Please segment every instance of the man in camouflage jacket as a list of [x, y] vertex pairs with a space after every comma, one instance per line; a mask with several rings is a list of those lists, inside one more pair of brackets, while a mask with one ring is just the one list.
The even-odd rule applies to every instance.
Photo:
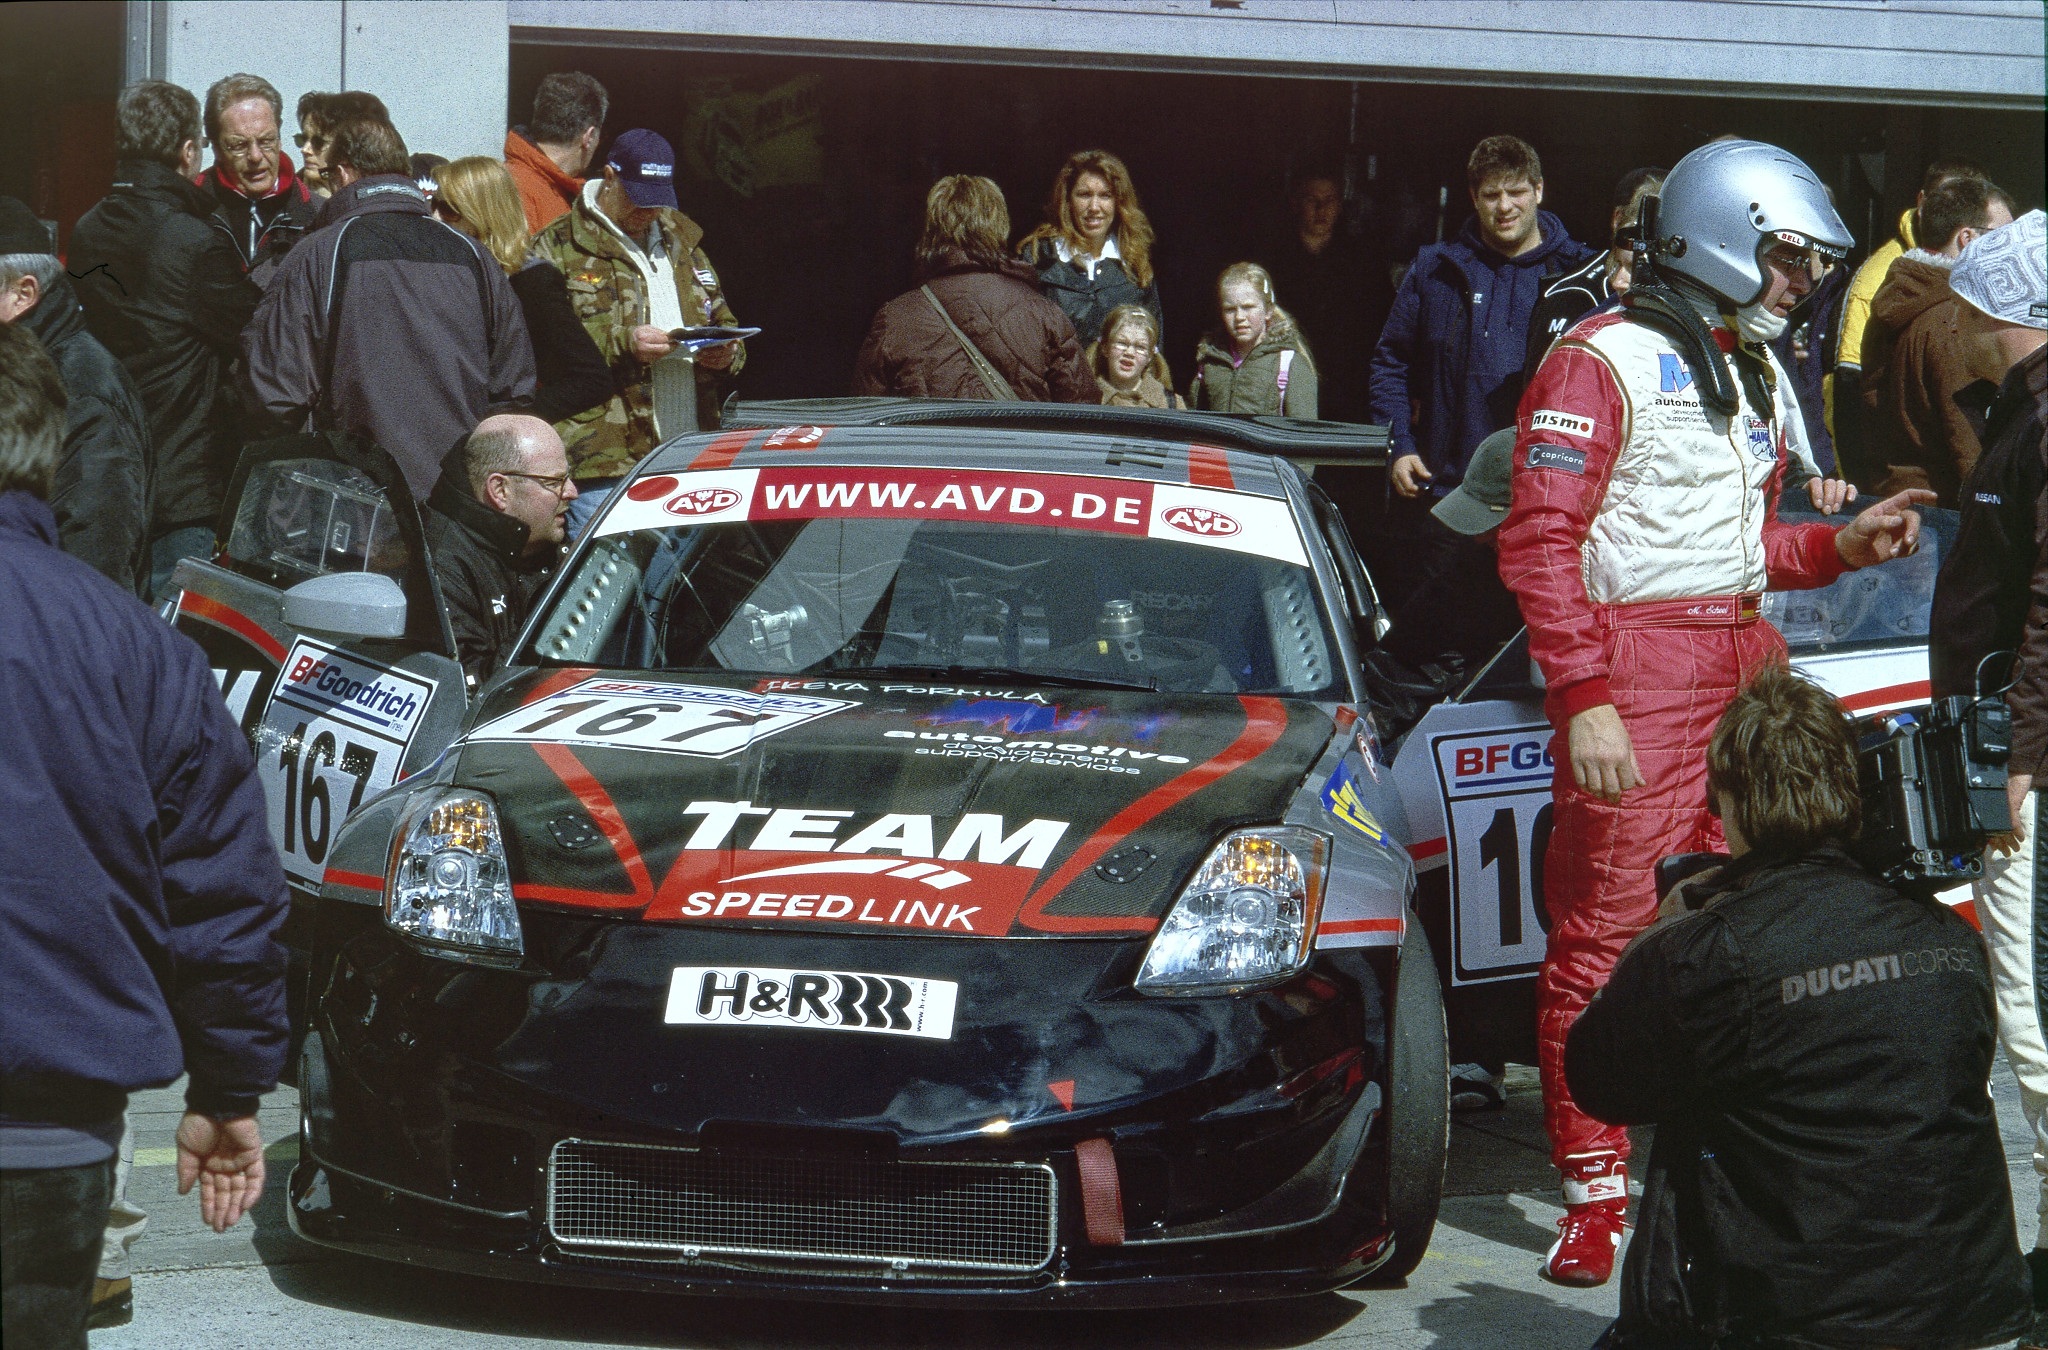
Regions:
[[[630, 130], [615, 143], [602, 180], [591, 181], [569, 211], [534, 236], [533, 250], [563, 273], [572, 305], [613, 371], [617, 392], [609, 401], [556, 424], [566, 446], [574, 479], [587, 496], [598, 496], [658, 444], [653, 395], [653, 363], [675, 348], [665, 335], [670, 328], [705, 325], [737, 326], [715, 271], [699, 246], [703, 229], [678, 210], [672, 185], [673, 159], [665, 140], [651, 132]], [[715, 426], [726, 382], [745, 362], [743, 342], [701, 349], [694, 358], [699, 426]], [[673, 296], [657, 288], [673, 284]]]

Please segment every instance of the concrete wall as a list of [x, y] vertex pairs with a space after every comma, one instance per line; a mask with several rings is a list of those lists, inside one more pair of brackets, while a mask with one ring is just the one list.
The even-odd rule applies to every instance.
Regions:
[[300, 95], [311, 90], [366, 90], [383, 99], [409, 148], [454, 158], [476, 154], [498, 155], [504, 141], [509, 38], [506, 0], [299, 0], [274, 4], [221, 3], [216, 0], [160, 0], [129, 5], [129, 76], [166, 78], [202, 96], [213, 81], [241, 70], [260, 75], [276, 85], [284, 99], [286, 137], [297, 130], [292, 111]]
[[2044, 94], [2042, 0], [1233, 0], [837, 0], [510, 0], [510, 19], [516, 40], [754, 52], [886, 56], [894, 59], [1274, 74], [1419, 83], [1709, 94], [2040, 109]]

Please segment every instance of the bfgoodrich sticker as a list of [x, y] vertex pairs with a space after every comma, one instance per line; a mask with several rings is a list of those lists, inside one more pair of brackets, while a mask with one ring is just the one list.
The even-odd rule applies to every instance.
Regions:
[[680, 967], [674, 969], [664, 1021], [672, 1025], [740, 1025], [782, 1029], [850, 1031], [943, 1040], [951, 1039], [957, 983], [896, 975], [774, 968]]

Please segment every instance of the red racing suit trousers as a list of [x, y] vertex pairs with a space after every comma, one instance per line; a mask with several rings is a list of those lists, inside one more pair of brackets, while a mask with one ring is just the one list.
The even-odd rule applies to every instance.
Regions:
[[1666, 855], [1723, 848], [1720, 822], [1707, 810], [1706, 753], [1715, 725], [1739, 688], [1758, 667], [1786, 656], [1786, 644], [1772, 624], [1753, 617], [1702, 624], [1684, 618], [1690, 601], [1597, 607], [1606, 643], [1609, 691], [1626, 727], [1645, 781], [1613, 806], [1579, 788], [1572, 775], [1564, 715], [1553, 707], [1554, 824], [1544, 865], [1544, 890], [1552, 924], [1537, 990], [1539, 1067], [1553, 1162], [1563, 1170], [1574, 1155], [1609, 1152], [1626, 1159], [1631, 1149], [1626, 1129], [1597, 1122], [1573, 1103], [1564, 1079], [1564, 1046], [1571, 1025], [1611, 974], [1622, 950], [1657, 914], [1654, 867]]

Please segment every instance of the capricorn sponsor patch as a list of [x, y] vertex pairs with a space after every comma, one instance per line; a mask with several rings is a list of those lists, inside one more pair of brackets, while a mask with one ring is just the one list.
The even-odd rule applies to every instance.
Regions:
[[1594, 432], [1596, 424], [1593, 419], [1549, 409], [1542, 409], [1533, 413], [1530, 422], [1531, 431], [1555, 431], [1582, 437], [1590, 437]]
[[737, 1025], [777, 1029], [850, 1031], [950, 1041], [958, 990], [955, 982], [906, 976], [824, 970], [687, 966], [674, 968], [663, 1022], [684, 1025]]
[[1579, 449], [1548, 444], [1532, 444], [1528, 450], [1525, 461], [1527, 468], [1560, 470], [1581, 475], [1585, 474], [1587, 459], [1586, 452]]

